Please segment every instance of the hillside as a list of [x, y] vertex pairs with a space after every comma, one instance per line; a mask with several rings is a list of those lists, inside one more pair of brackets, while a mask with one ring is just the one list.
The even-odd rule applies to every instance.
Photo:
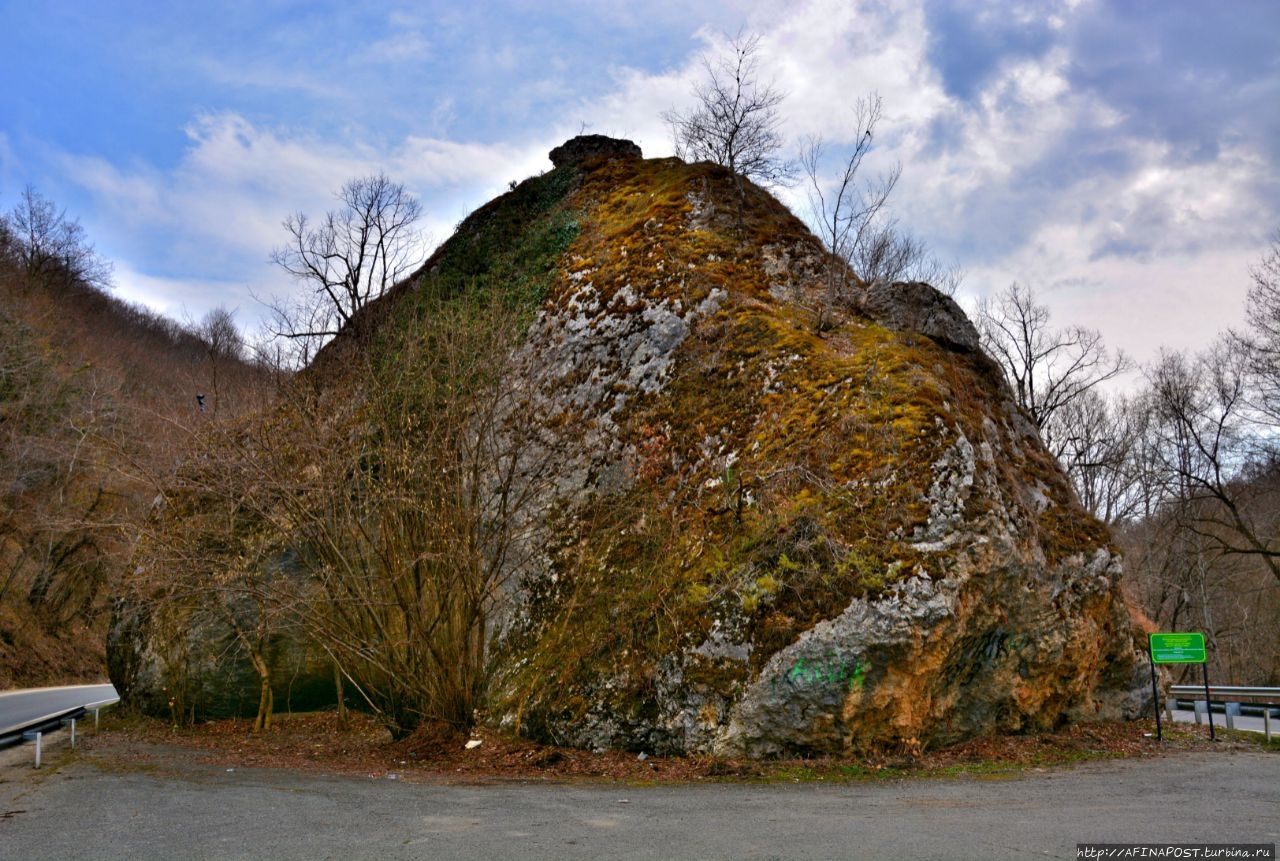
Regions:
[[[1141, 702], [1142, 680], [1117, 582], [1121, 568], [1105, 530], [1082, 510], [955, 303], [925, 285], [857, 283], [828, 310], [823, 277], [831, 263], [805, 227], [770, 195], [710, 164], [643, 158], [630, 143], [582, 137], [553, 152], [554, 171], [530, 179], [473, 213], [420, 272], [389, 294], [322, 352], [295, 391], [271, 416], [209, 443], [209, 465], [183, 474], [166, 510], [169, 520], [150, 540], [153, 578], [188, 570], [181, 603], [146, 603], [122, 630], [113, 680], [133, 700], [163, 713], [162, 684], [187, 716], [213, 715], [258, 697], [228, 690], [219, 658], [240, 649], [268, 691], [287, 697], [280, 676], [335, 674], [401, 735], [425, 721], [488, 722], [518, 734], [591, 748], [756, 756], [930, 747], [985, 733], [1029, 730], [1128, 713]], [[236, 559], [234, 585], [222, 572], [212, 558]]]
[[0, 475], [5, 476], [0, 488], [0, 688], [102, 679], [109, 593], [116, 591], [128, 562], [130, 541], [165, 477], [171, 473], [197, 415], [195, 393], [222, 394], [224, 411], [240, 408], [262, 375], [234, 357], [212, 357], [206, 344], [185, 328], [129, 304], [63, 273], [35, 278], [10, 254], [0, 254]]

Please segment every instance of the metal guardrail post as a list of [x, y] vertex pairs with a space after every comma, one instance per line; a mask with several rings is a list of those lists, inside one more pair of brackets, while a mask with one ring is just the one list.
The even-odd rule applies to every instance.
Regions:
[[1264, 733], [1265, 740], [1269, 743], [1272, 737], [1271, 722], [1271, 708], [1264, 708], [1263, 711]]
[[[77, 743], [77, 725], [79, 718], [85, 715], [88, 709], [83, 705], [28, 720], [15, 725], [0, 727], [0, 741], [7, 743], [20, 739], [26, 742], [36, 742], [35, 767], [40, 768], [42, 764], [43, 752], [43, 732], [69, 727], [71, 748], [75, 750]], [[93, 704], [95, 711], [102, 706], [116, 702], [112, 700]]]
[[92, 712], [94, 717], [94, 727], [95, 731], [99, 729], [100, 721], [100, 711], [109, 706], [119, 704], [119, 698], [110, 699], [86, 704], [83, 707], [86, 712]]

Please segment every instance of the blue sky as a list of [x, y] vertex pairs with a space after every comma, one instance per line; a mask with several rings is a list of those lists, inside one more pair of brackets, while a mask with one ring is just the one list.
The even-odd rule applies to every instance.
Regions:
[[[868, 168], [904, 165], [892, 209], [899, 222], [966, 271], [962, 302], [1002, 289], [1015, 279], [1036, 289], [1060, 325], [1083, 323], [1145, 362], [1162, 346], [1198, 348], [1241, 319], [1249, 271], [1280, 224], [1280, 4], [1270, 0], [1159, 2], [1084, 0], [853, 0], [503, 3], [219, 2], [0, 2], [0, 209], [9, 210], [27, 182], [79, 219], [100, 251], [116, 264], [117, 294], [180, 318], [197, 319], [214, 306], [232, 307], [247, 329], [262, 315], [255, 298], [294, 289], [267, 257], [284, 238], [281, 222], [292, 211], [321, 214], [345, 179], [382, 170], [422, 197], [434, 241], [445, 239], [459, 219], [516, 180], [550, 167], [547, 150], [582, 129], [632, 138], [652, 157], [673, 150], [661, 111], [687, 105], [704, 56], [740, 30], [760, 34], [760, 66], [788, 95], [782, 109], [790, 138], [819, 133], [837, 145], [852, 134], [852, 100], [876, 91], [886, 111]], [[778, 193], [799, 209], [804, 195], [797, 189]]]

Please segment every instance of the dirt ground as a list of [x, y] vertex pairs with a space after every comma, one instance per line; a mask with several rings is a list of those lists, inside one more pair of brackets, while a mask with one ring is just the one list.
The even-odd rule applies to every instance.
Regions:
[[[271, 729], [255, 734], [250, 721], [222, 721], [175, 729], [162, 722], [120, 715], [104, 720], [101, 732], [83, 736], [81, 754], [100, 761], [117, 760], [168, 771], [184, 761], [226, 768], [253, 767], [336, 774], [360, 774], [409, 780], [478, 783], [514, 781], [612, 781], [650, 783], [680, 783], [723, 780], [841, 780], [1022, 771], [1090, 760], [1151, 757], [1186, 751], [1257, 749], [1265, 744], [1259, 736], [1220, 730], [1218, 741], [1210, 742], [1207, 727], [1182, 724], [1165, 728], [1163, 743], [1154, 739], [1154, 721], [1081, 724], [1053, 733], [984, 738], [914, 756], [891, 755], [862, 759], [827, 757], [762, 761], [718, 759], [707, 756], [659, 757], [616, 751], [600, 753], [538, 744], [480, 728], [467, 735], [441, 726], [424, 727], [407, 739], [393, 742], [386, 730], [366, 715], [352, 714], [346, 729], [340, 728], [335, 712], [278, 716]], [[1280, 752], [1280, 740], [1274, 740], [1270, 748]]]

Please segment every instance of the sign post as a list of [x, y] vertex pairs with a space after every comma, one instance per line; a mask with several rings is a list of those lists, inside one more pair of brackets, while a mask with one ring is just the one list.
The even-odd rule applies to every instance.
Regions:
[[1149, 646], [1154, 703], [1156, 712], [1157, 740], [1162, 740], [1162, 732], [1159, 713], [1160, 708], [1155, 668], [1155, 664], [1198, 663], [1202, 666], [1211, 739], [1216, 739], [1212, 715], [1209, 681], [1207, 671], [1207, 655], [1204, 634], [1197, 632], [1149, 634]]

